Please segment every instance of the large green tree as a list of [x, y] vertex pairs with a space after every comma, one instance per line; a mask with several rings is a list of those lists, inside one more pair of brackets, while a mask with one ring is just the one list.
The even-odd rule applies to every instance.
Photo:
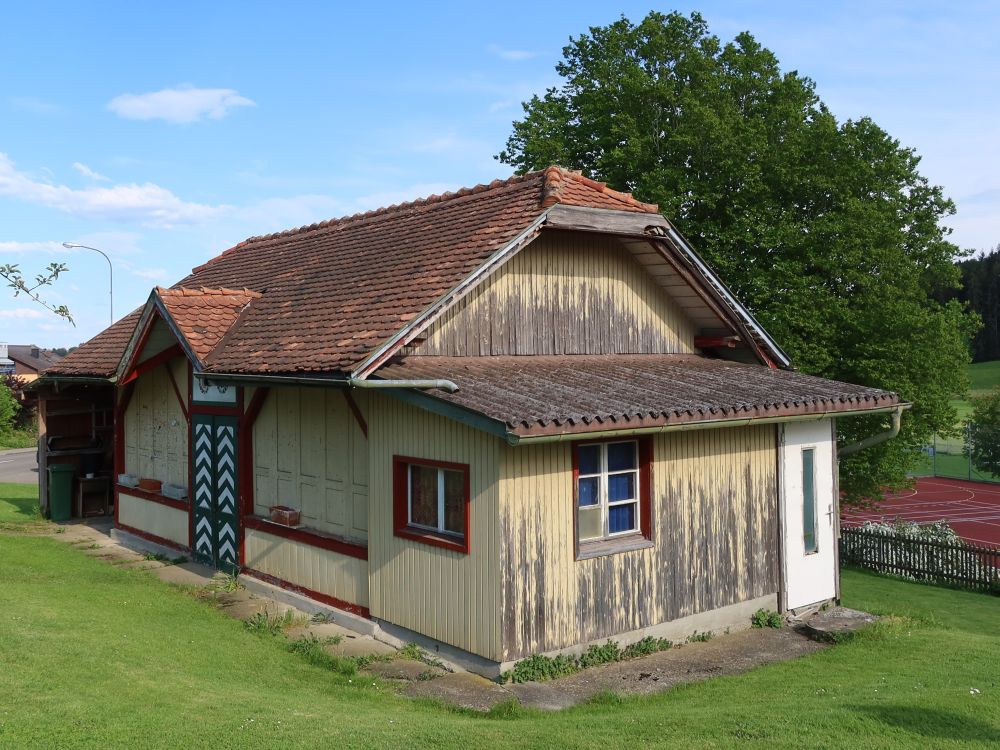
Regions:
[[[940, 222], [955, 211], [952, 203], [917, 170], [919, 158], [867, 118], [840, 123], [817, 96], [813, 82], [795, 72], [782, 72], [775, 56], [744, 32], [724, 46], [699, 15], [652, 13], [636, 25], [625, 18], [570, 40], [556, 69], [564, 83], [530, 100], [499, 158], [522, 172], [560, 163], [658, 205], [720, 273], [805, 372], [895, 390], [914, 404], [899, 438], [846, 459], [841, 466], [841, 486], [852, 500], [875, 496], [883, 486], [900, 486], [921, 445], [936, 432], [949, 432], [958, 419], [948, 400], [967, 389], [968, 340], [978, 322], [957, 302], [940, 304], [933, 295], [958, 283], [953, 258], [961, 254]], [[882, 428], [884, 417], [840, 419], [841, 441], [848, 442]]]

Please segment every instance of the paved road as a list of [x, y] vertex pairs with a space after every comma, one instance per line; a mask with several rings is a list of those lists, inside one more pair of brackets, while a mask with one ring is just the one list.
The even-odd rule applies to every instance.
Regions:
[[35, 448], [0, 451], [0, 483], [38, 483], [38, 472]]

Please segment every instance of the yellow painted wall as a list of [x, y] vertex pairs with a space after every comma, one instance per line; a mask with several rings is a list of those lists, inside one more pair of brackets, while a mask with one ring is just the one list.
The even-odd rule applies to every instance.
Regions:
[[120, 505], [118, 512], [119, 523], [172, 541], [184, 547], [189, 547], [188, 512], [137, 497], [131, 496], [124, 492], [119, 492], [118, 501]]
[[368, 565], [367, 561], [310, 546], [252, 529], [246, 529], [244, 544], [246, 566], [318, 592], [361, 606], [368, 606]]
[[644, 353], [692, 353], [695, 327], [675, 302], [617, 240], [594, 235], [547, 231], [429, 327], [426, 341], [414, 349], [416, 354], [461, 356], [557, 354]]
[[502, 659], [513, 659], [607, 637], [774, 593], [778, 587], [776, 453], [774, 426], [668, 432], [653, 438], [653, 548], [576, 561], [573, 523], [572, 448], [567, 442], [502, 448], [500, 500]]
[[[301, 510], [303, 525], [350, 539], [364, 541], [368, 535], [368, 447], [366, 439], [349, 408], [341, 388], [273, 387], [270, 391], [253, 428], [255, 514], [267, 516], [269, 507], [277, 504], [290, 506]], [[367, 393], [355, 392], [355, 398], [362, 412], [366, 411]]]
[[167, 372], [167, 366], [171, 369], [182, 397], [187, 399], [187, 361], [182, 357], [178, 357], [142, 375], [135, 382], [134, 391], [125, 414], [125, 449], [124, 453], [126, 473], [134, 474], [142, 478], [150, 478], [188, 487], [188, 426]]
[[[383, 394], [372, 394], [369, 408], [371, 488], [371, 507], [369, 540], [370, 608], [373, 615], [488, 658], [499, 659], [499, 575], [498, 480], [501, 440], [403, 403]], [[469, 464], [471, 488], [470, 551], [468, 555], [395, 536], [393, 531], [392, 482], [392, 455], [398, 455]]]

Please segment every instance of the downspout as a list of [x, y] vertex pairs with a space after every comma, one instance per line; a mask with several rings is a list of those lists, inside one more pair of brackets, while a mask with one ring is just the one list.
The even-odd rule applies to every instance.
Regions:
[[423, 390], [438, 389], [453, 393], [458, 391], [459, 387], [452, 381], [444, 379], [420, 380], [372, 380], [357, 378], [349, 378], [347, 382], [351, 387], [375, 389], [394, 388], [410, 388]]
[[282, 384], [300, 385], [346, 386], [360, 388], [399, 389], [415, 389], [420, 390], [439, 389], [453, 393], [459, 390], [458, 386], [452, 381], [444, 379], [384, 380], [370, 380], [358, 378], [343, 378], [298, 376], [231, 374], [219, 374], [195, 372], [194, 376], [200, 380], [224, 382], [239, 382], [264, 385]]
[[896, 406], [892, 414], [892, 425], [890, 429], [839, 449], [837, 453], [838, 459], [851, 455], [865, 449], [875, 446], [895, 437], [899, 434], [901, 427], [901, 420], [902, 414], [905, 409], [910, 407], [910, 404], [901, 404]]

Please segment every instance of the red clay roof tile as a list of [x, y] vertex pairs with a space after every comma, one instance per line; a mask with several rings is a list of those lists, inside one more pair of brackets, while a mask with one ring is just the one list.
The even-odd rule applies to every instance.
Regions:
[[[248, 239], [195, 269], [174, 288], [251, 289], [261, 294], [243, 313], [221, 347], [210, 356], [207, 370], [241, 373], [343, 372], [352, 370], [373, 351], [525, 229], [551, 203], [638, 212], [656, 212], [656, 207], [610, 189], [601, 183], [555, 166], [546, 170], [287, 231]], [[47, 371], [51, 375], [107, 375], [113, 372], [129, 339], [120, 322]], [[185, 315], [194, 315], [190, 330], [203, 325], [199, 348], [207, 347], [229, 315], [184, 305]]]

